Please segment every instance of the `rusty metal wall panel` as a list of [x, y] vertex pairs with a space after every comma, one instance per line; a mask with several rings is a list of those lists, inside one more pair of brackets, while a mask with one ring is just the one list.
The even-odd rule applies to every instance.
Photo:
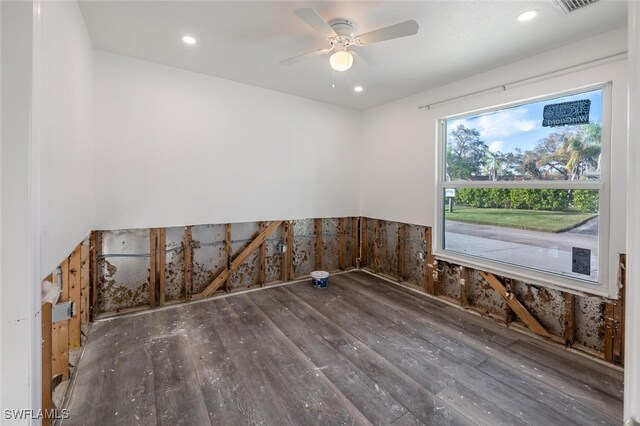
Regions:
[[398, 223], [390, 221], [381, 221], [380, 232], [380, 272], [393, 277], [398, 277]]
[[506, 303], [498, 293], [484, 280], [479, 271], [474, 270], [470, 272], [469, 282], [467, 286], [467, 295], [470, 305], [488, 313], [500, 316], [505, 317], [507, 312], [507, 307]]
[[539, 322], [547, 331], [557, 336], [564, 336], [564, 320], [565, 318], [563, 293], [557, 290], [544, 287], [538, 287], [514, 280], [512, 283], [512, 290], [516, 297]]
[[304, 219], [300, 220], [294, 220], [293, 225], [294, 238], [293, 247], [293, 252], [294, 276], [297, 277], [309, 275], [315, 268], [315, 227], [314, 219]]
[[201, 293], [211, 282], [218, 275], [223, 271], [227, 264], [225, 244], [225, 224], [219, 224], [217, 225], [197, 225], [192, 227], [193, 263], [193, 294]]
[[101, 232], [101, 255], [98, 259], [98, 276], [97, 313], [117, 312], [126, 309], [141, 306], [149, 305], [150, 301], [149, 292], [150, 243], [148, 230], [118, 230]]
[[425, 272], [426, 262], [420, 258], [420, 253], [425, 251], [424, 240], [424, 226], [409, 225], [405, 225], [405, 251], [404, 255], [406, 282], [422, 287], [423, 287], [425, 280]]
[[166, 228], [165, 257], [165, 261], [166, 265], [165, 270], [166, 277], [165, 284], [165, 300], [169, 301], [185, 299], [184, 282], [184, 259], [183, 240], [185, 229], [184, 227], [174, 227], [172, 228]]
[[580, 344], [600, 352], [604, 352], [604, 320], [605, 302], [600, 299], [592, 297], [585, 297], [575, 296], [575, 341]]
[[[229, 279], [229, 289], [239, 289], [252, 287], [260, 285], [259, 268], [259, 250], [255, 250], [243, 263], [237, 270], [232, 273]], [[231, 236], [232, 260], [241, 252], [254, 240], [259, 233], [259, 223], [255, 222], [248, 222], [246, 223], [235, 223], [231, 225]]]
[[322, 220], [323, 255], [323, 270], [331, 272], [339, 270], [339, 252], [338, 223], [338, 219], [332, 218], [326, 218]]
[[278, 243], [283, 242], [282, 230], [282, 226], [279, 226], [268, 238], [265, 244], [266, 250], [265, 275], [265, 282], [268, 283], [280, 281], [282, 277], [282, 263], [283, 255], [277, 249]]
[[453, 298], [458, 299], [460, 298], [460, 281], [461, 277], [460, 276], [461, 269], [458, 265], [442, 262], [438, 264], [442, 266], [443, 272], [441, 275], [440, 290], [443, 295]]

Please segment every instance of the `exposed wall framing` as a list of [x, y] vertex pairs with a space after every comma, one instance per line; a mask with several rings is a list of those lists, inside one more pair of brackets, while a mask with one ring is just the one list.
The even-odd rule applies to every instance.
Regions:
[[[435, 260], [432, 253], [432, 228], [365, 218], [361, 218], [363, 239], [362, 241], [363, 268], [386, 277], [420, 288], [425, 292], [508, 325], [528, 329], [532, 332], [616, 364], [623, 364], [624, 342], [624, 298], [609, 300], [598, 296], [578, 295], [492, 275], [475, 269]], [[625, 256], [621, 253], [619, 280], [620, 295], [624, 295], [625, 275]], [[390, 267], [395, 260], [397, 267]]]
[[334, 271], [354, 269], [359, 247], [357, 237], [358, 218], [347, 217], [268, 222], [256, 222], [133, 230], [99, 231], [91, 236], [97, 246], [96, 309], [97, 316], [150, 308], [215, 294], [262, 286], [306, 276], [315, 269]]

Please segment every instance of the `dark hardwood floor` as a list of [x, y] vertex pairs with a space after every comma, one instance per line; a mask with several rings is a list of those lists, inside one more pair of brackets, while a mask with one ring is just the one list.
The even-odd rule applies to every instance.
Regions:
[[622, 423], [622, 373], [618, 371], [416, 293], [362, 272], [331, 276], [328, 289], [315, 289], [308, 283], [293, 284], [101, 322], [93, 325], [80, 363], [68, 406], [71, 417], [63, 424], [142, 424], [191, 425], [226, 424], [307, 425], [370, 424], [419, 425], [479, 424], [486, 425], [613, 425]]

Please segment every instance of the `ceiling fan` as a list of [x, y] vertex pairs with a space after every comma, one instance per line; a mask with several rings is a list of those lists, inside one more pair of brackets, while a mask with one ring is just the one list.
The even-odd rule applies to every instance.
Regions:
[[353, 22], [347, 19], [336, 19], [326, 22], [313, 8], [301, 8], [294, 11], [296, 15], [322, 36], [330, 45], [329, 47], [305, 53], [280, 61], [280, 65], [290, 65], [315, 56], [327, 54], [333, 52], [329, 59], [330, 65], [335, 71], [345, 71], [351, 68], [354, 56], [358, 54], [349, 48], [363, 46], [387, 40], [413, 35], [418, 32], [419, 26], [416, 21], [410, 20], [356, 36], [356, 28]]

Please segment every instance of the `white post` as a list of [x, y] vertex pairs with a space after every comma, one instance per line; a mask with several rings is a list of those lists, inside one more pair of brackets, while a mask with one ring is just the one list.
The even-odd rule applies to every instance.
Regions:
[[637, 190], [640, 186], [640, 34], [640, 8], [637, 1], [629, 1], [628, 53], [629, 86], [628, 113], [628, 165], [627, 228], [627, 268], [625, 334], [625, 366], [624, 413], [625, 425], [640, 424], [640, 197]]

